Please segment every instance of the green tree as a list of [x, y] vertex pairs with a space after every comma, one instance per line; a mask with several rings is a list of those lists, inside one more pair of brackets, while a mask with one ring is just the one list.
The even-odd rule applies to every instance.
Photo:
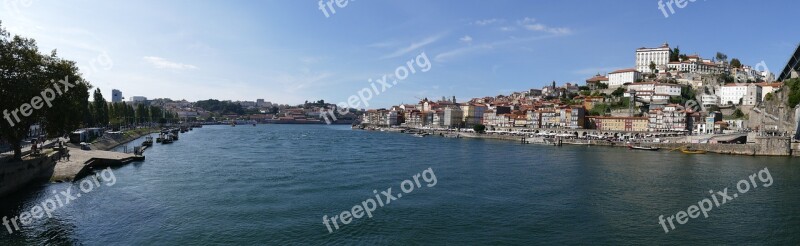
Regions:
[[107, 126], [109, 123], [109, 106], [106, 100], [104, 99], [100, 88], [97, 88], [93, 95], [93, 100], [92, 104], [93, 114], [94, 121], [96, 125], [94, 126]]
[[652, 71], [656, 71], [656, 66], [657, 66], [652, 60], [649, 65], [650, 70]]
[[735, 58], [731, 59], [730, 65], [734, 68], [742, 68], [742, 65], [739, 59], [738, 58]]
[[482, 124], [478, 124], [474, 126], [473, 129], [476, 133], [480, 133], [481, 134], [485, 133], [486, 127], [486, 126]]
[[717, 61], [727, 62], [727, 60], [728, 58], [726, 54], [719, 52], [718, 53], [717, 51], [716, 56]]
[[615, 97], [622, 97], [624, 95], [625, 91], [626, 90], [622, 87], [619, 87], [613, 91], [611, 95]]
[[[31, 126], [38, 123], [50, 137], [57, 136], [80, 124], [83, 115], [82, 110], [90, 85], [81, 78], [75, 63], [58, 58], [55, 50], [49, 55], [42, 54], [38, 49], [35, 40], [14, 35], [13, 37], [0, 25], [0, 104], [4, 107], [3, 112], [4, 120], [0, 121], [0, 137], [10, 144], [14, 152], [12, 160], [21, 160], [22, 156], [21, 146], [23, 141], [28, 137]], [[44, 102], [47, 97], [54, 97], [50, 102]], [[61, 89], [59, 93], [56, 88]]]
[[680, 51], [679, 47], [677, 47], [673, 49], [669, 57], [669, 61], [672, 62], [676, 62], [680, 60]]
[[733, 118], [738, 119], [744, 117], [744, 113], [739, 109], [738, 108], [733, 112], [732, 116]]

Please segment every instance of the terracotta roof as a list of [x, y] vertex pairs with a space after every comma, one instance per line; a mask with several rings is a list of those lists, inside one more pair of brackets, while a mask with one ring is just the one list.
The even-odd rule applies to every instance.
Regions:
[[628, 69], [623, 69], [612, 72], [609, 74], [623, 73], [632, 72], [636, 72], [636, 69], [634, 68], [630, 68]]

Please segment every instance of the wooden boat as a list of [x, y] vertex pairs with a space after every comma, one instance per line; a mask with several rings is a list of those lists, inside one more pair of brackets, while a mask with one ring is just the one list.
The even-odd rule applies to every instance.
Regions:
[[685, 149], [681, 149], [681, 152], [685, 154], [705, 154], [708, 152], [701, 150], [694, 150], [683, 148]]
[[653, 147], [647, 146], [649, 147], [639, 146], [628, 145], [628, 148], [632, 150], [638, 150], [653, 151], [657, 151], [661, 149], [659, 148]]

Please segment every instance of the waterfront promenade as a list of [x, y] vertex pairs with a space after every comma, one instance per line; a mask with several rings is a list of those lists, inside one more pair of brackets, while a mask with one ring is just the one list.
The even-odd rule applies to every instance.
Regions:
[[788, 137], [765, 137], [752, 134], [738, 134], [716, 135], [712, 136], [720, 141], [741, 138], [747, 138], [747, 143], [737, 144], [721, 143], [697, 143], [692, 140], [697, 136], [661, 137], [658, 142], [654, 142], [652, 138], [641, 137], [637, 139], [629, 140], [610, 139], [606, 138], [578, 137], [569, 134], [550, 136], [542, 136], [529, 132], [485, 133], [481, 134], [470, 132], [447, 130], [441, 130], [414, 128], [367, 128], [363, 130], [376, 131], [383, 131], [400, 133], [419, 132], [429, 133], [433, 136], [442, 136], [453, 137], [455, 133], [461, 138], [468, 138], [491, 139], [528, 143], [545, 142], [540, 140], [551, 140], [548, 142], [559, 142], [563, 144], [616, 147], [622, 147], [627, 148], [629, 141], [636, 145], [642, 144], [648, 146], [660, 148], [665, 151], [674, 151], [686, 148], [705, 151], [710, 153], [755, 156], [794, 156], [799, 154], [800, 144], [793, 144]]

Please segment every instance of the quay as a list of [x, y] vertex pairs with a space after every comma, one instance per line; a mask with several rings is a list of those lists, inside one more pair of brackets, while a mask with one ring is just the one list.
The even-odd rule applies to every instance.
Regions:
[[50, 181], [55, 182], [66, 182], [73, 181], [90, 174], [92, 170], [123, 165], [136, 161], [143, 161], [145, 156], [138, 156], [133, 154], [107, 151], [97, 150], [83, 150], [75, 148], [68, 148], [70, 156], [69, 161], [63, 160], [57, 162], [52, 176]]
[[[451, 136], [456, 133], [458, 138], [490, 139], [520, 142], [524, 144], [536, 144], [556, 146], [569, 145], [620, 147], [627, 148], [629, 141], [635, 144], [641, 144], [646, 146], [660, 148], [665, 151], [672, 151], [687, 148], [704, 151], [710, 153], [753, 156], [800, 156], [800, 143], [793, 143], [789, 137], [781, 137], [759, 136], [753, 132], [700, 137], [696, 136], [680, 136], [662, 137], [659, 142], [647, 141], [651, 138], [643, 138], [646, 133], [624, 133], [620, 132], [612, 133], [605, 132], [601, 133], [588, 130], [568, 131], [554, 132], [549, 136], [540, 135], [538, 131], [534, 132], [487, 133], [479, 134], [473, 132], [449, 130], [410, 128], [365, 128], [362, 130], [402, 133], [426, 133], [432, 136]], [[595, 138], [589, 136], [624, 136], [622, 135], [642, 136], [633, 140], [618, 141], [603, 137]], [[698, 141], [701, 137], [705, 142]], [[362, 129], [355, 126], [353, 129]], [[541, 134], [545, 133], [544, 129]]]

